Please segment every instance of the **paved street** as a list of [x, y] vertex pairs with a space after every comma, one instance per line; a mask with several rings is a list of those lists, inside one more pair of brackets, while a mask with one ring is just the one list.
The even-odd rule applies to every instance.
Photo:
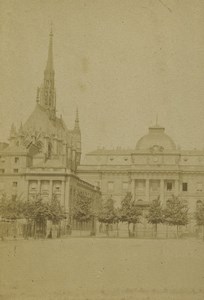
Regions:
[[127, 300], [131, 299], [156, 300], [204, 299], [204, 242], [194, 240], [154, 240], [87, 238], [67, 238], [69, 239], [46, 240], [10, 241], [0, 242], [0, 259], [1, 263], [0, 276], [0, 299], [70, 299], [97, 300], [108, 299]]

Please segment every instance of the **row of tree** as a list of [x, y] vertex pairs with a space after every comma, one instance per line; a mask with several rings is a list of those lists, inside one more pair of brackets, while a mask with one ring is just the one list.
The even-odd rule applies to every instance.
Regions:
[[65, 210], [61, 207], [60, 203], [55, 196], [53, 197], [50, 202], [46, 202], [42, 200], [42, 197], [38, 196], [36, 200], [28, 201], [23, 201], [19, 198], [15, 197], [13, 198], [9, 198], [5, 195], [2, 195], [0, 202], [0, 214], [1, 218], [5, 221], [15, 221], [19, 219], [25, 219], [29, 225], [33, 224], [34, 229], [40, 228], [44, 232], [46, 229], [46, 221], [50, 221], [54, 224], [58, 224], [61, 220], [66, 218]]
[[[127, 227], [129, 236], [136, 236], [136, 226], [144, 218], [154, 226], [155, 238], [157, 235], [157, 228], [158, 224], [165, 224], [177, 227], [177, 234], [178, 236], [179, 226], [187, 225], [189, 221], [188, 206], [183, 200], [178, 197], [173, 196], [166, 204], [164, 208], [158, 198], [151, 203], [149, 207], [144, 210], [132, 198], [131, 193], [128, 193], [122, 201], [120, 207], [115, 208], [113, 199], [110, 198], [99, 206], [95, 206], [90, 198], [78, 195], [74, 200], [71, 210], [71, 218], [82, 224], [84, 222], [91, 222], [92, 224], [91, 234], [94, 234], [95, 226], [94, 222], [97, 218], [100, 223], [105, 225], [107, 235], [109, 235], [110, 227], [115, 223], [118, 232], [118, 225], [120, 222], [127, 223]], [[9, 199], [5, 196], [2, 196], [0, 203], [0, 216], [5, 219], [14, 220], [23, 218], [29, 221], [33, 221], [36, 223], [42, 223], [49, 219], [54, 225], [66, 218], [65, 212], [59, 201], [54, 196], [50, 202], [44, 202], [40, 196], [36, 200], [23, 202], [19, 199]], [[197, 207], [195, 214], [197, 225], [204, 227], [204, 204], [200, 203]]]
[[[136, 236], [136, 225], [141, 222], [142, 217], [147, 219], [148, 223], [153, 224], [155, 229], [155, 238], [157, 235], [157, 225], [160, 224], [165, 223], [169, 225], [173, 225], [177, 226], [177, 235], [178, 233], [179, 226], [188, 224], [188, 208], [185, 202], [174, 196], [167, 202], [165, 208], [161, 205], [159, 198], [158, 198], [152, 202], [147, 210], [145, 210], [138, 206], [135, 200], [132, 199], [131, 193], [128, 193], [121, 203], [120, 207], [116, 209], [114, 206], [114, 203], [112, 199], [108, 199], [104, 204], [101, 210], [98, 215], [98, 220], [101, 222], [106, 224], [107, 232], [108, 233], [109, 225], [116, 223], [118, 228], [118, 222], [123, 222], [127, 223], [128, 227], [128, 232], [129, 236]], [[132, 232], [129, 228], [132, 223]]]
[[51, 221], [55, 224], [66, 217], [65, 213], [58, 200], [54, 196], [50, 202], [44, 202], [40, 196], [36, 200], [28, 201], [23, 201], [18, 198], [7, 198], [4, 194], [0, 202], [0, 216], [5, 219], [12, 220], [21, 219], [34, 220], [38, 221], [46, 219]]
[[[114, 202], [112, 198], [108, 199], [100, 206], [94, 209], [89, 200], [83, 197], [78, 197], [74, 202], [72, 214], [73, 218], [79, 222], [89, 221], [93, 219], [93, 218], [97, 218], [99, 222], [105, 225], [106, 230], [106, 234], [109, 235], [109, 231], [112, 225], [115, 224], [117, 228], [117, 235], [118, 233], [118, 225], [120, 222], [127, 223], [128, 231], [129, 236], [136, 236], [136, 230], [137, 224], [141, 222], [143, 218], [147, 219], [148, 223], [154, 224], [154, 229], [155, 238], [157, 235], [157, 228], [158, 224], [165, 224], [177, 227], [177, 234], [178, 236], [179, 226], [183, 226], [188, 224], [189, 220], [188, 207], [185, 201], [184, 201], [178, 197], [172, 196], [171, 200], [168, 200], [165, 207], [163, 207], [159, 199], [154, 200], [146, 210], [142, 209], [137, 203], [136, 201], [132, 199], [131, 193], [127, 193], [126, 197], [122, 201], [120, 207], [116, 208], [114, 205]], [[204, 220], [203, 218], [201, 208], [195, 215], [198, 225], [204, 224]]]

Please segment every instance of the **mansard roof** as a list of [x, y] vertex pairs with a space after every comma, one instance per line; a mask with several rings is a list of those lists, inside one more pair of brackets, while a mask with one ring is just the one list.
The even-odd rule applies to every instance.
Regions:
[[131, 149], [124, 149], [120, 147], [119, 147], [115, 149], [111, 149], [99, 148], [95, 150], [88, 153], [87, 155], [129, 155], [135, 151]]

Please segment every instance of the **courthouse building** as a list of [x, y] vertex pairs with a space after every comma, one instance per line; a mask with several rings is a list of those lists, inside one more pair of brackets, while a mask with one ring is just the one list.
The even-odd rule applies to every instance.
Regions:
[[50, 36], [47, 64], [44, 73], [44, 79], [42, 84], [37, 90], [37, 94], [35, 108], [24, 124], [17, 128], [13, 125], [11, 127], [9, 141], [8, 143], [0, 143], [0, 194], [4, 193], [12, 197], [18, 196], [25, 200], [34, 199], [39, 195], [45, 200], [49, 200], [55, 195], [59, 200], [70, 215], [74, 200], [80, 195], [90, 198], [95, 203], [100, 200], [101, 195], [99, 189], [95, 186], [81, 179], [76, 173], [78, 167], [81, 159], [81, 136], [78, 112], [76, 112], [75, 126], [72, 130], [68, 129], [65, 122], [62, 117], [58, 117], [56, 113], [56, 109], [55, 74], [53, 64], [53, 36], [51, 31]]
[[157, 124], [149, 128], [149, 132], [137, 141], [135, 149], [127, 150], [120, 148], [109, 150], [102, 148], [87, 154], [82, 165], [78, 169], [78, 175], [85, 180], [100, 187], [104, 198], [112, 197], [118, 206], [128, 191], [131, 192], [138, 205], [146, 206], [159, 196], [162, 203], [165, 204], [168, 199], [173, 195], [178, 196], [187, 201], [191, 212], [195, 212], [196, 204], [204, 200], [204, 151], [194, 150], [185, 151], [177, 148], [172, 138], [167, 135], [164, 128]]

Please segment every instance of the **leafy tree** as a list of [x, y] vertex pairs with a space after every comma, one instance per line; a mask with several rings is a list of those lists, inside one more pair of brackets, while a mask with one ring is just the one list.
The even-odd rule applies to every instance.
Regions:
[[120, 208], [116, 208], [115, 210], [115, 214], [114, 223], [116, 223], [117, 233], [117, 237], [119, 237], [119, 224], [121, 216], [120, 212], [121, 214]]
[[27, 200], [24, 204], [24, 215], [28, 222], [28, 224], [33, 224], [34, 226], [34, 236], [41, 237], [45, 237], [46, 233], [46, 224], [50, 214], [50, 210], [49, 203], [43, 201], [40, 195], [39, 195], [36, 200], [28, 201]]
[[108, 237], [109, 235], [109, 229], [110, 225], [115, 223], [117, 219], [117, 214], [114, 206], [114, 202], [112, 198], [110, 198], [102, 204], [102, 207], [100, 213], [99, 211], [98, 218], [99, 222], [104, 223], [106, 226], [106, 233]]
[[155, 237], [157, 237], [157, 225], [164, 222], [164, 214], [159, 197], [151, 203], [149, 209], [147, 216], [148, 223], [155, 225]]
[[73, 219], [74, 219], [80, 223], [80, 229], [82, 229], [82, 223], [85, 222], [91, 221], [93, 217], [92, 204], [91, 198], [88, 197], [79, 193], [75, 199], [73, 206], [72, 215]]
[[54, 223], [58, 223], [62, 219], [66, 218], [64, 210], [55, 196], [54, 195], [51, 201], [52, 202], [44, 202], [41, 197], [40, 195], [39, 195], [36, 200], [24, 202], [23, 207], [23, 214], [26, 219], [31, 220], [39, 221], [42, 220], [50, 220]]
[[38, 197], [37, 200], [29, 201], [25, 202], [24, 205], [24, 214], [25, 218], [29, 220], [40, 221], [46, 220], [49, 218], [50, 214], [50, 209], [49, 204], [48, 202], [44, 202], [41, 197]]
[[51, 203], [49, 203], [49, 208], [48, 219], [52, 221], [54, 224], [58, 224], [61, 220], [66, 218], [65, 210], [64, 209], [61, 205], [59, 200], [56, 197], [56, 195], [54, 195], [51, 201]]
[[15, 220], [20, 219], [24, 217], [23, 212], [23, 203], [20, 198], [16, 197], [10, 198], [5, 194], [1, 197], [0, 204], [0, 214], [3, 219]]
[[58, 224], [62, 219], [66, 218], [66, 216], [64, 210], [61, 206], [60, 203], [55, 196], [52, 198], [51, 202], [44, 202], [41, 197], [40, 195], [39, 195], [36, 200], [24, 202], [24, 210], [23, 208], [24, 217], [27, 219], [28, 223], [33, 223], [34, 225], [35, 231], [37, 230], [38, 231], [40, 235], [45, 235], [47, 219], [48, 220], [52, 221], [53, 224]]
[[203, 230], [203, 241], [204, 239], [204, 203], [202, 202], [198, 204], [197, 203], [195, 215], [196, 222], [198, 226], [202, 226]]
[[[23, 213], [23, 203], [19, 197], [13, 197], [11, 198], [9, 197], [5, 194], [4, 193], [0, 199], [0, 217], [4, 220], [8, 220], [13, 222], [13, 234], [15, 238], [17, 234], [17, 229], [16, 225], [17, 225], [16, 221], [19, 219], [20, 219], [24, 218]], [[3, 241], [4, 238], [4, 233], [3, 231], [1, 233], [2, 237], [1, 237]]]
[[166, 204], [166, 208], [164, 210], [164, 215], [165, 221], [168, 225], [172, 225], [177, 227], [177, 238], [178, 236], [179, 226], [188, 224], [188, 209], [187, 205], [184, 201], [173, 195], [171, 199], [168, 200]]
[[137, 206], [135, 201], [131, 199], [133, 198], [132, 197], [131, 193], [127, 193], [126, 197], [122, 200], [121, 204], [120, 215], [120, 220], [123, 222], [127, 222], [128, 226], [128, 230], [129, 238], [131, 235], [130, 228], [130, 224], [133, 224], [133, 231], [132, 235], [135, 236], [136, 226], [136, 224], [140, 222], [140, 218], [142, 213], [141, 209]]
[[59, 221], [66, 217], [64, 211], [59, 202], [55, 197], [49, 202], [44, 202], [39, 194], [37, 199], [32, 201], [23, 201], [19, 198], [15, 197], [16, 198], [9, 198], [5, 195], [2, 195], [0, 202], [0, 216], [4, 219], [8, 219], [14, 221], [18, 219], [27, 219], [28, 223], [32, 224], [33, 222], [35, 229], [39, 226], [39, 230], [45, 231], [46, 225], [46, 220], [51, 220], [54, 224], [59, 223]]

